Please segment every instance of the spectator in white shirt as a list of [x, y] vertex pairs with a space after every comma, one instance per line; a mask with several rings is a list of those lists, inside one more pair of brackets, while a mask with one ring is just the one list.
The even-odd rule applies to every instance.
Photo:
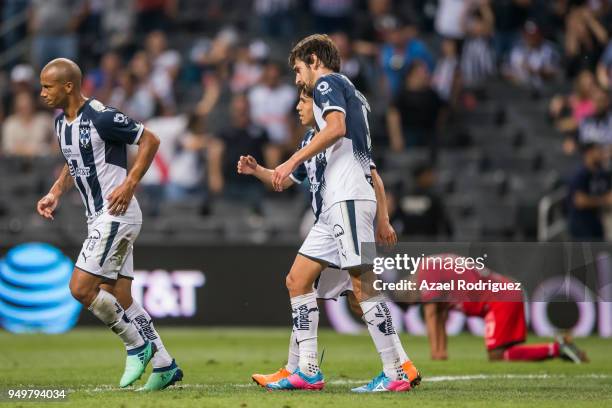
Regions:
[[284, 152], [291, 148], [292, 132], [291, 126], [292, 122], [292, 114], [295, 104], [297, 96], [295, 88], [289, 84], [281, 82], [281, 68], [279, 64], [275, 62], [268, 62], [264, 68], [261, 83], [253, 88], [248, 94], [248, 98], [252, 121], [266, 130], [270, 141], [275, 148], [271, 160], [273, 165], [280, 163]]

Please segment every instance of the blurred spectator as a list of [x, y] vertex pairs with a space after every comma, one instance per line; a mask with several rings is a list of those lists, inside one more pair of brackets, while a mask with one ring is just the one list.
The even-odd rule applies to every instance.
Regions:
[[142, 83], [140, 77], [131, 71], [125, 70], [119, 74], [118, 86], [116, 86], [111, 94], [109, 101], [109, 105], [118, 109], [134, 119], [141, 121], [145, 121], [154, 115], [156, 106], [156, 99], [147, 82]]
[[434, 60], [424, 43], [417, 38], [418, 31], [415, 21], [407, 21], [403, 24], [398, 18], [392, 18], [388, 23], [386, 34], [386, 41], [381, 50], [381, 62], [384, 73], [391, 95], [395, 96], [402, 88], [402, 83], [409, 66], [416, 60], [422, 60], [426, 65], [430, 72], [434, 70]]
[[115, 52], [111, 51], [104, 54], [101, 59], [100, 66], [96, 68], [86, 75], [83, 81], [82, 88], [83, 92], [86, 96], [95, 98], [107, 104], [113, 91], [119, 84], [119, 76], [122, 64], [119, 55]]
[[476, 8], [470, 14], [466, 16], [465, 24], [466, 28], [466, 38], [462, 49], [461, 62], [461, 69], [463, 84], [465, 88], [480, 91], [483, 86], [483, 82], [494, 74], [496, 70], [495, 59], [492, 43], [492, 39], [494, 24], [494, 17], [490, 6], [487, 0], [480, 0], [480, 5]]
[[545, 41], [538, 26], [532, 20], [525, 23], [523, 34], [523, 40], [513, 48], [510, 57], [509, 65], [506, 71], [506, 75], [515, 82], [529, 87], [536, 92], [541, 90], [545, 82], [553, 78], [557, 75], [559, 67], [559, 56], [553, 45]]
[[217, 71], [226, 68], [230, 64], [233, 52], [239, 41], [239, 35], [235, 28], [228, 26], [219, 30], [213, 39], [203, 38], [196, 41], [190, 51], [190, 59], [199, 69], [200, 73], [204, 73], [215, 70]]
[[459, 62], [456, 41], [451, 39], [444, 39], [441, 45], [441, 55], [437, 62], [432, 79], [432, 86], [438, 94], [441, 99], [454, 106], [461, 90], [461, 74], [459, 68]]
[[32, 61], [35, 67], [39, 69], [51, 60], [58, 57], [64, 57], [75, 60], [77, 56], [78, 42], [76, 31], [86, 15], [86, 0], [31, 0], [30, 10], [29, 29], [33, 35], [32, 50]]
[[148, 33], [155, 30], [166, 30], [170, 28], [172, 19], [176, 16], [178, 4], [178, 0], [136, 0], [137, 22], [136, 27], [140, 33]]
[[246, 91], [260, 81], [263, 70], [261, 61], [267, 58], [269, 53], [269, 48], [265, 42], [258, 40], [247, 44], [243, 44], [236, 49], [235, 59], [230, 86], [233, 93], [241, 93]]
[[241, 93], [233, 97], [231, 103], [231, 123], [221, 130], [218, 135], [223, 147], [222, 159], [223, 189], [224, 194], [228, 199], [243, 202], [257, 213], [261, 214], [261, 204], [264, 193], [264, 186], [255, 179], [250, 177], [243, 177], [237, 174], [236, 165], [241, 155], [251, 155], [260, 163], [265, 163], [266, 167], [273, 167], [269, 160], [265, 160], [268, 141], [268, 136], [265, 129], [252, 123], [249, 112], [249, 103], [247, 97]]
[[578, 141], [580, 144], [589, 143], [596, 143], [608, 146], [612, 146], [612, 114], [610, 111], [609, 97], [607, 93], [599, 89], [594, 92], [593, 99], [595, 111], [593, 115], [584, 119], [580, 125], [578, 131]]
[[608, 44], [597, 66], [597, 78], [601, 86], [608, 91], [612, 90], [612, 39]]
[[330, 33], [336, 31], [345, 31], [350, 28], [351, 16], [353, 12], [354, 4], [354, 0], [310, 0], [310, 9], [311, 9], [315, 32], [324, 33]]
[[15, 96], [13, 114], [6, 118], [2, 126], [2, 151], [4, 155], [11, 156], [22, 156], [26, 157], [39, 156], [46, 156], [52, 152], [53, 146], [57, 146], [53, 140], [54, 129], [51, 115], [45, 112], [37, 112], [33, 96], [30, 92], [22, 91]]
[[439, 0], [435, 21], [436, 32], [444, 38], [449, 38], [457, 40], [464, 40], [466, 26], [465, 23], [472, 1], [473, 0]]
[[101, 27], [102, 31], [100, 34], [99, 39], [103, 41], [106, 49], [118, 49], [127, 46], [133, 39], [136, 16], [136, 0], [103, 0], [103, 6], [100, 10]]
[[413, 175], [416, 184], [410, 193], [399, 197], [395, 194], [391, 193], [387, 199], [391, 223], [399, 235], [419, 237], [452, 236], [452, 226], [444, 208], [442, 199], [434, 190], [436, 175], [433, 167], [429, 165], [421, 165], [416, 168]]
[[248, 99], [251, 117], [254, 123], [265, 128], [270, 142], [275, 147], [269, 151], [274, 155], [270, 159], [272, 169], [281, 162], [283, 152], [295, 147], [291, 145], [291, 129], [293, 109], [297, 96], [295, 87], [281, 81], [281, 65], [276, 62], [270, 62], [265, 65], [260, 84], [252, 88], [248, 94]]
[[351, 38], [355, 39], [355, 50], [358, 54], [370, 56], [377, 56], [380, 50], [380, 46], [385, 40], [385, 34], [389, 25], [395, 24], [396, 17], [393, 17], [392, 0], [367, 0], [367, 11], [364, 13], [359, 13], [354, 17], [352, 25]]
[[338, 49], [341, 60], [341, 68], [340, 72], [348, 77], [358, 90], [367, 95], [371, 89], [370, 81], [372, 76], [371, 69], [367, 61], [353, 52], [353, 44], [347, 34], [343, 32], [337, 32], [331, 35], [331, 37]]
[[494, 41], [496, 54], [499, 61], [504, 61], [510, 52], [513, 46], [520, 38], [520, 32], [530, 13], [530, 9], [533, 5], [533, 0], [493, 0], [491, 4], [495, 18], [495, 30]]
[[151, 70], [149, 78], [149, 83], [158, 99], [164, 106], [172, 107], [175, 103], [174, 92], [174, 84], [180, 69], [181, 59], [180, 55], [176, 50], [168, 49], [166, 35], [161, 31], [157, 30], [149, 33], [146, 39], [146, 49], [148, 60], [151, 65]]
[[152, 216], [157, 216], [159, 212], [160, 204], [166, 200], [166, 189], [170, 179], [170, 174], [172, 169], [176, 145], [179, 139], [187, 130], [188, 121], [186, 115], [176, 114], [170, 109], [162, 110], [162, 115], [150, 119], [145, 122], [146, 127], [154, 133], [159, 136], [161, 143], [154, 159], [150, 167], [143, 177], [140, 183], [143, 189], [143, 197], [146, 204], [143, 208]]
[[418, 146], [429, 146], [434, 157], [437, 141], [437, 132], [442, 120], [443, 102], [431, 86], [430, 76], [425, 63], [421, 61], [414, 61], [410, 67], [405, 79], [404, 87], [394, 99], [387, 113], [387, 122], [391, 148], [395, 151], [401, 151], [407, 148]]
[[35, 77], [34, 71], [30, 65], [24, 64], [20, 64], [13, 67], [10, 74], [10, 81], [9, 85], [5, 87], [3, 86], [0, 87], [1, 96], [0, 105], [0, 120], [9, 114], [14, 105], [14, 99], [16, 94], [23, 92], [30, 92], [33, 96], [37, 94], [34, 83]]
[[598, 22], [586, 1], [584, 4], [572, 8], [566, 19], [565, 46], [566, 64], [566, 71], [569, 77], [573, 78], [582, 69], [594, 69], [605, 46], [608, 40], [608, 34], [606, 29]]
[[[219, 163], [221, 150], [221, 145], [219, 141], [204, 133], [202, 123], [202, 118], [196, 115], [191, 115], [186, 130], [176, 139], [169, 172], [169, 181], [166, 188], [166, 198], [171, 201], [179, 201], [187, 199], [197, 199], [205, 202], [208, 198], [208, 189], [214, 193], [219, 193], [222, 188], [222, 176], [219, 171], [220, 167]], [[203, 181], [208, 177], [208, 182]]]
[[562, 132], [575, 132], [582, 121], [595, 113], [595, 105], [593, 98], [597, 86], [594, 74], [588, 70], [583, 70], [574, 81], [574, 87], [571, 95], [557, 95], [552, 98], [549, 108], [549, 113], [551, 117], [555, 122], [555, 127]]
[[258, 23], [258, 32], [265, 36], [287, 38], [292, 38], [295, 28], [296, 0], [254, 0], [253, 6], [255, 15]]
[[568, 220], [570, 236], [573, 240], [587, 241], [591, 240], [598, 241], [604, 239], [604, 231], [601, 216], [602, 209], [612, 206], [612, 188], [611, 184], [612, 176], [609, 171], [605, 170], [603, 164], [605, 156], [604, 149], [599, 145], [592, 143], [586, 143], [581, 147], [583, 162], [572, 178], [569, 187], [569, 216]]

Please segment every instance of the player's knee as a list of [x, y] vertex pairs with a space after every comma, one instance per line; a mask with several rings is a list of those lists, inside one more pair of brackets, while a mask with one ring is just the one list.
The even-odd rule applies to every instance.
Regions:
[[72, 296], [78, 301], [84, 305], [89, 306], [95, 297], [97, 293], [96, 289], [89, 286], [90, 285], [85, 285], [75, 281], [71, 281], [69, 286]]
[[286, 286], [290, 294], [295, 293], [299, 294], [306, 293], [312, 290], [312, 288], [308, 288], [304, 281], [293, 275], [293, 274], [289, 273], [286, 278]]

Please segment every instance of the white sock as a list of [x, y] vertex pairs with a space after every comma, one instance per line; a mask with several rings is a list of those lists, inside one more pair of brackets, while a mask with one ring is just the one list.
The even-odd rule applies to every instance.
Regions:
[[162, 341], [153, 324], [151, 317], [143, 307], [135, 301], [133, 301], [130, 307], [126, 311], [126, 315], [134, 324], [145, 338], [155, 344], [157, 350], [152, 359], [152, 364], [154, 368], [160, 368], [167, 367], [172, 364], [172, 358], [167, 351]]
[[294, 297], [291, 298], [292, 313], [293, 321], [293, 329], [299, 349], [299, 367], [302, 372], [309, 376], [315, 375], [319, 370], [317, 358], [318, 357], [317, 348], [317, 334], [319, 318], [319, 311], [316, 299], [315, 293], [313, 292], [307, 294]]
[[290, 338], [288, 356], [287, 363], [285, 368], [288, 372], [292, 373], [298, 368], [299, 362], [299, 347], [296, 338], [295, 334], [295, 330], [296, 329], [292, 328], [292, 332]]
[[387, 376], [392, 380], [400, 379], [403, 371], [401, 365], [401, 356], [398, 352], [396, 339], [397, 335], [393, 323], [390, 311], [382, 296], [376, 296], [360, 303], [363, 313], [363, 319], [367, 326], [372, 339], [383, 363], [383, 370]]
[[395, 345], [396, 351], [400, 359], [401, 364], [405, 363], [405, 362], [410, 360], [404, 349], [398, 334], [396, 332], [393, 336], [393, 338]]
[[103, 290], [99, 290], [98, 294], [88, 309], [99, 319], [104, 323], [124, 341], [127, 351], [144, 345], [145, 341], [134, 324], [129, 319], [126, 315], [123, 309], [115, 297], [111, 294]]

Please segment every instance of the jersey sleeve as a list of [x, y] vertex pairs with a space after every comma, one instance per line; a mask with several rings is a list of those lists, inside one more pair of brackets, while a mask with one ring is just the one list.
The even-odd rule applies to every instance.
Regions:
[[126, 144], [137, 144], [144, 130], [144, 126], [141, 122], [134, 120], [116, 109], [108, 108], [101, 112], [93, 122], [101, 138], [106, 141], [110, 142]]
[[344, 80], [333, 75], [328, 75], [319, 80], [315, 86], [314, 95], [314, 102], [321, 110], [323, 117], [327, 112], [334, 111], [340, 111], [346, 115], [346, 99], [344, 93], [345, 86]]
[[291, 181], [292, 179], [295, 183], [300, 184], [307, 178], [307, 171], [304, 163], [301, 163], [290, 175]]

